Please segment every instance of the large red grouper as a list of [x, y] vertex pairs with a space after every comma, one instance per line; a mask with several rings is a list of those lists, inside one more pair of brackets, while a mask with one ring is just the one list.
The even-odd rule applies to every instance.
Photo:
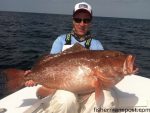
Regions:
[[135, 58], [136, 57], [130, 54], [125, 54], [121, 52], [117, 51], [105, 50], [88, 50], [78, 44], [75, 44], [74, 46], [69, 49], [68, 49], [61, 53], [54, 55], [48, 55], [43, 57], [32, 67], [31, 72], [26, 76], [22, 76], [24, 75], [24, 71], [15, 69], [7, 69], [3, 71], [3, 75], [7, 75], [8, 82], [7, 83], [7, 89], [11, 90], [12, 89], [17, 89], [25, 83], [25, 81], [29, 80], [33, 80], [38, 83], [46, 87], [48, 87], [54, 89], [60, 89], [67, 90], [73, 92], [77, 94], [85, 94], [96, 91], [95, 92], [96, 97], [96, 101], [101, 99], [103, 94], [102, 91], [103, 89], [107, 89], [112, 87], [117, 83], [125, 77], [123, 76], [134, 74], [138, 71], [134, 64]]

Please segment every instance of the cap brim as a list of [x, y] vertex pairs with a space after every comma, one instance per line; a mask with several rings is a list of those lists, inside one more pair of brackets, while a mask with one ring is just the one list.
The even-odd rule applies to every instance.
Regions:
[[77, 11], [73, 12], [73, 17], [77, 14], [81, 12], [85, 12], [89, 14], [92, 19], [92, 14], [88, 11], [85, 9], [78, 9]]

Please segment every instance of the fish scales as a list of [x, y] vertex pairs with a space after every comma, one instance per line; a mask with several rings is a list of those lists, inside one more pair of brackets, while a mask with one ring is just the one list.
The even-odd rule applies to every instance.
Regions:
[[95, 91], [96, 95], [99, 95], [98, 92], [103, 89], [111, 88], [112, 87], [117, 83], [125, 77], [123, 76], [130, 75], [136, 73], [138, 69], [135, 65], [135, 56], [130, 54], [125, 54], [119, 51], [105, 50], [88, 50], [78, 44], [75, 44], [74, 46], [64, 51], [59, 54], [53, 55], [46, 55], [40, 58], [33, 66], [30, 73], [26, 76], [22, 76], [24, 72], [25, 71], [14, 69], [10, 69], [4, 70], [3, 74], [6, 74], [7, 80], [11, 79], [10, 80], [7, 85], [7, 89], [13, 91], [13, 87], [14, 88], [14, 92], [18, 88], [26, 81], [31, 79], [40, 84], [47, 87], [54, 89], [61, 89], [71, 91], [78, 94], [84, 94], [89, 93]]
[[[38, 71], [35, 66], [34, 68], [33, 66], [32, 72], [35, 73], [34, 75], [30, 74], [28, 79], [32, 79], [40, 83], [41, 84], [51, 88], [62, 89], [72, 91], [78, 93], [84, 93], [95, 89], [93, 83], [97, 80], [95, 79], [99, 79], [103, 82], [103, 86], [106, 87], [116, 84], [116, 80], [115, 80], [118, 76], [123, 75], [123, 69], [124, 63], [128, 55], [123, 54], [122, 52], [114, 51], [98, 51], [82, 50], [84, 51], [73, 52], [62, 54], [60, 54], [56, 56], [47, 62], [45, 62], [41, 65], [42, 69], [38, 67]], [[117, 80], [120, 80], [124, 77], [122, 76]], [[36, 76], [41, 76], [39, 77]]]

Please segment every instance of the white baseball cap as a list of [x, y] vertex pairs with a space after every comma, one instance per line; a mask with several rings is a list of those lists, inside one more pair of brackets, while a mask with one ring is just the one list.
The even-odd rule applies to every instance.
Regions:
[[92, 18], [92, 9], [91, 5], [87, 4], [89, 3], [83, 2], [79, 2], [81, 3], [77, 3], [74, 8], [73, 13], [73, 17], [75, 13], [82, 10], [87, 11], [90, 15]]

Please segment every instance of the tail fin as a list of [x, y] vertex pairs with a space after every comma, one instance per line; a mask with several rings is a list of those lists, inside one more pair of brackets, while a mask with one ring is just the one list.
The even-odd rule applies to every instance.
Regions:
[[12, 69], [7, 69], [0, 72], [0, 94], [6, 95], [14, 92], [24, 87], [24, 70], [14, 69], [10, 68]]

